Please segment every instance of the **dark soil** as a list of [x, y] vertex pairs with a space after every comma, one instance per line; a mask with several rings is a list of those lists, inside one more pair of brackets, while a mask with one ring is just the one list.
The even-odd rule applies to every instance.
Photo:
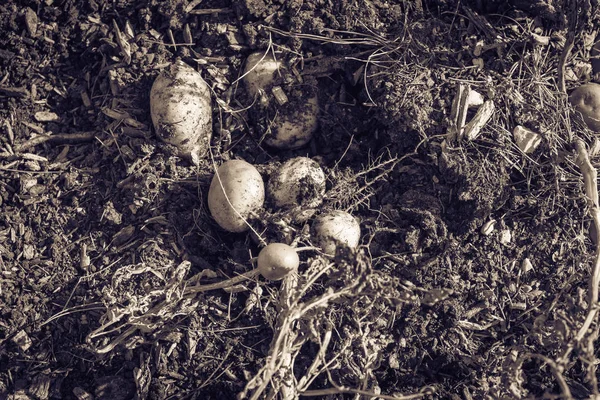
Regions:
[[[332, 335], [324, 360], [304, 392], [318, 398], [367, 398], [375, 394], [443, 399], [510, 398], [587, 398], [598, 396], [595, 319], [584, 339], [575, 338], [587, 314], [595, 245], [591, 238], [589, 211], [573, 145], [575, 137], [585, 140], [595, 166], [598, 140], [570, 110], [556, 74], [566, 39], [572, 34], [576, 42], [566, 62], [567, 90], [593, 79], [589, 54], [598, 20], [595, 1], [342, 0], [146, 1], [134, 0], [8, 0], [0, 4], [0, 399], [212, 399], [235, 398], [266, 364], [281, 312], [282, 284], [258, 278], [232, 290], [215, 290], [180, 299], [184, 280], [198, 275], [204, 285], [249, 271], [260, 247], [254, 235], [226, 233], [210, 217], [206, 198], [216, 164], [238, 157], [256, 165], [265, 180], [287, 159], [307, 155], [320, 163], [328, 178], [324, 203], [316, 209], [265, 209], [250, 223], [266, 239], [310, 247], [310, 224], [315, 216], [330, 209], [348, 210], [361, 221], [361, 246], [355, 251], [341, 248], [333, 261], [314, 251], [302, 251], [298, 281], [305, 284], [312, 267], [332, 263], [332, 269], [307, 288], [303, 302], [332, 292], [347, 293], [292, 324], [297, 343], [291, 372], [299, 381], [317, 357], [327, 331]], [[261, 143], [262, 125], [255, 123], [255, 108], [238, 80], [249, 53], [273, 49], [312, 89], [294, 89], [298, 99], [315, 89], [319, 96], [319, 128], [309, 145], [295, 150], [276, 150]], [[156, 138], [150, 117], [149, 90], [158, 73], [178, 57], [199, 71], [214, 92], [212, 154], [195, 166]], [[459, 83], [467, 84], [495, 104], [495, 111], [476, 139], [457, 142], [447, 137], [452, 104]], [[540, 133], [542, 144], [530, 155], [519, 150], [511, 133], [518, 124]], [[162, 313], [143, 319], [146, 311], [170, 296]], [[117, 338], [134, 325], [137, 329], [122, 341]], [[102, 327], [123, 317], [112, 329]]]

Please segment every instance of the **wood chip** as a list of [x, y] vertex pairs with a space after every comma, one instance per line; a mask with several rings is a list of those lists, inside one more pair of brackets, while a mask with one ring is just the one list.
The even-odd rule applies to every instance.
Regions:
[[34, 115], [35, 120], [39, 122], [52, 122], [57, 121], [60, 119], [58, 115], [56, 113], [52, 112], [44, 111], [40, 111], [42, 112], [36, 112]]
[[288, 101], [288, 97], [280, 86], [276, 86], [272, 88], [272, 94], [274, 95], [275, 99], [280, 106], [286, 104]]
[[475, 140], [480, 134], [482, 129], [487, 123], [493, 114], [495, 108], [494, 101], [488, 100], [481, 106], [476, 114], [470, 122], [464, 127], [463, 136], [468, 140]]
[[21, 330], [12, 338], [12, 342], [17, 345], [20, 349], [22, 351], [27, 351], [32, 345], [32, 340], [24, 330]]
[[3, 94], [10, 97], [29, 97], [30, 95], [29, 91], [24, 87], [10, 87], [2, 85], [0, 85], [0, 94]]
[[21, 121], [22, 124], [28, 127], [34, 131], [39, 134], [43, 134], [45, 132], [43, 127], [40, 126], [35, 124], [24, 121]]
[[468, 108], [468, 96], [470, 89], [468, 85], [461, 83], [457, 84], [457, 92], [453, 100], [450, 117], [450, 126], [448, 130], [448, 135], [450, 139], [456, 139], [460, 140], [462, 137], [462, 133], [466, 120]]
[[513, 137], [516, 143], [520, 150], [527, 154], [534, 152], [541, 143], [542, 138], [541, 135], [529, 129], [519, 125], [514, 128], [513, 133]]
[[25, 11], [25, 21], [26, 27], [28, 32], [31, 37], [36, 37], [38, 24], [38, 19], [37, 15], [34, 10], [30, 9], [32, 8], [27, 7]]
[[90, 108], [92, 104], [88, 94], [87, 95], [87, 91], [83, 90], [80, 92], [81, 98], [83, 103], [86, 108]]
[[92, 400], [95, 398], [91, 394], [87, 392], [83, 389], [79, 387], [75, 387], [72, 391], [78, 400]]
[[131, 225], [129, 225], [123, 228], [114, 235], [112, 239], [112, 245], [117, 246], [119, 246], [129, 241], [135, 232], [135, 227]]
[[189, 24], [186, 23], [184, 27], [183, 34], [184, 39], [184, 43], [189, 44], [193, 44], [193, 38]]

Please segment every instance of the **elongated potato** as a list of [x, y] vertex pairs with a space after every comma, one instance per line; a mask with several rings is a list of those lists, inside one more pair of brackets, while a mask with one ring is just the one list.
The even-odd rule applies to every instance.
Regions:
[[252, 213], [259, 210], [263, 205], [265, 197], [264, 183], [260, 174], [254, 166], [243, 160], [229, 160], [219, 167], [211, 182], [208, 195], [208, 205], [212, 216], [220, 227], [230, 232], [245, 232], [249, 227], [247, 220]]
[[[281, 78], [287, 71], [286, 67], [280, 60], [276, 60], [272, 55], [259, 52], [250, 55], [246, 62], [243, 80], [249, 95], [256, 100], [256, 104], [264, 108], [259, 114], [259, 125], [263, 127], [265, 135], [264, 141], [268, 146], [280, 149], [295, 149], [306, 145], [312, 138], [318, 126], [318, 98], [316, 93], [300, 98], [289, 98], [285, 92], [290, 89], [286, 86]], [[293, 90], [301, 90], [297, 87]]]
[[151, 116], [157, 136], [162, 140], [177, 147], [180, 155], [192, 159], [195, 163], [207, 153], [212, 135], [212, 114], [211, 99], [209, 87], [197, 71], [181, 61], [177, 61], [171, 65], [157, 77], [151, 89], [150, 98]]

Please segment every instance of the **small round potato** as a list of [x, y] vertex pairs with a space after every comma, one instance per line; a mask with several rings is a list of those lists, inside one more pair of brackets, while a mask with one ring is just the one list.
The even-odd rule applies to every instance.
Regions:
[[312, 235], [316, 245], [320, 247], [325, 254], [334, 255], [339, 244], [343, 244], [351, 248], [356, 248], [359, 244], [361, 232], [359, 222], [350, 214], [340, 210], [336, 210], [323, 214], [316, 218], [312, 225]]
[[249, 95], [257, 101], [257, 105], [262, 105], [261, 116], [257, 119], [262, 120], [260, 125], [264, 126], [266, 130], [264, 141], [268, 146], [280, 149], [295, 149], [306, 145], [312, 138], [318, 126], [318, 98], [316, 94], [302, 98], [279, 100], [280, 104], [275, 98], [274, 91], [276, 85], [281, 93], [285, 92], [281, 76], [286, 72], [286, 67], [280, 60], [276, 60], [273, 55], [261, 52], [250, 54], [246, 62], [243, 80]]
[[310, 208], [316, 207], [322, 202], [326, 186], [326, 180], [324, 172], [316, 161], [306, 157], [297, 157], [289, 160], [282, 165], [270, 178], [267, 185], [267, 194], [275, 206], [280, 208], [298, 206]]
[[229, 160], [219, 167], [211, 182], [208, 195], [208, 205], [212, 216], [220, 227], [230, 232], [243, 232], [250, 228], [246, 221], [252, 213], [258, 211], [263, 205], [265, 197], [264, 183], [260, 174], [254, 166], [243, 160]]
[[594, 83], [588, 83], [579, 87], [572, 92], [569, 99], [574, 108], [581, 113], [584, 121], [591, 130], [595, 132], [600, 132], [600, 84]]
[[281, 280], [290, 273], [297, 271], [299, 264], [299, 257], [294, 248], [286, 244], [280, 243], [272, 243], [263, 248], [258, 255], [257, 263], [257, 267], [261, 275], [268, 280]]
[[211, 99], [209, 87], [197, 71], [181, 61], [177, 61], [171, 65], [157, 77], [153, 84], [150, 95], [151, 116], [157, 136], [162, 140], [177, 147], [181, 156], [189, 158], [196, 163], [198, 159], [207, 153], [212, 135], [212, 112]]

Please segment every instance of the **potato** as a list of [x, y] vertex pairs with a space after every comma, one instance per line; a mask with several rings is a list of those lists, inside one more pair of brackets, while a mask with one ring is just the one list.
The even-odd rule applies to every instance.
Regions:
[[288, 71], [281, 61], [275, 59], [272, 55], [259, 52], [251, 54], [246, 61], [243, 80], [249, 95], [256, 100], [257, 107], [265, 107], [259, 112], [261, 116], [259, 125], [263, 127], [265, 132], [264, 142], [269, 146], [279, 149], [295, 149], [306, 145], [312, 138], [318, 126], [318, 98], [316, 94], [305, 97], [289, 99], [282, 87], [283, 81], [282, 77]]
[[299, 257], [294, 248], [286, 244], [280, 243], [272, 243], [263, 248], [260, 252], [257, 261], [257, 268], [263, 277], [270, 280], [281, 280], [290, 273], [292, 273], [298, 270], [299, 262]]
[[260, 90], [266, 90], [273, 82], [278, 71], [285, 68], [281, 62], [281, 61], [274, 59], [272, 55], [259, 52], [250, 55], [246, 61], [246, 67], [244, 73], [244, 83], [249, 94], [253, 98], [260, 94]]
[[308, 99], [305, 103], [285, 114], [277, 114], [272, 122], [271, 129], [271, 133], [267, 134], [264, 141], [269, 146], [279, 149], [286, 150], [299, 148], [307, 144], [312, 138], [318, 126], [318, 98], [315, 96]]
[[325, 174], [317, 162], [306, 157], [297, 157], [289, 160], [282, 165], [270, 178], [267, 185], [267, 195], [276, 207], [303, 206], [301, 207], [313, 208], [321, 204], [325, 191], [326, 181]]
[[339, 244], [343, 244], [349, 247], [354, 248], [358, 246], [360, 239], [361, 232], [359, 222], [350, 214], [341, 210], [336, 210], [321, 215], [314, 220], [311, 229], [311, 233], [316, 246], [320, 246], [323, 252], [329, 255], [335, 255], [336, 249]]
[[228, 232], [243, 232], [250, 228], [247, 221], [251, 214], [259, 210], [263, 205], [265, 197], [264, 183], [260, 174], [254, 166], [243, 160], [230, 160], [220, 166], [211, 182], [208, 195], [208, 204], [211, 214], [219, 226]]
[[571, 103], [577, 111], [579, 111], [588, 127], [593, 131], [600, 132], [600, 84], [592, 83], [587, 83], [574, 90], [569, 97]]
[[197, 164], [199, 159], [207, 154], [212, 134], [212, 112], [211, 99], [209, 87], [197, 71], [181, 61], [178, 61], [171, 65], [156, 78], [151, 89], [150, 98], [151, 117], [157, 136], [166, 143], [173, 145], [178, 149], [180, 155], [191, 159]]

